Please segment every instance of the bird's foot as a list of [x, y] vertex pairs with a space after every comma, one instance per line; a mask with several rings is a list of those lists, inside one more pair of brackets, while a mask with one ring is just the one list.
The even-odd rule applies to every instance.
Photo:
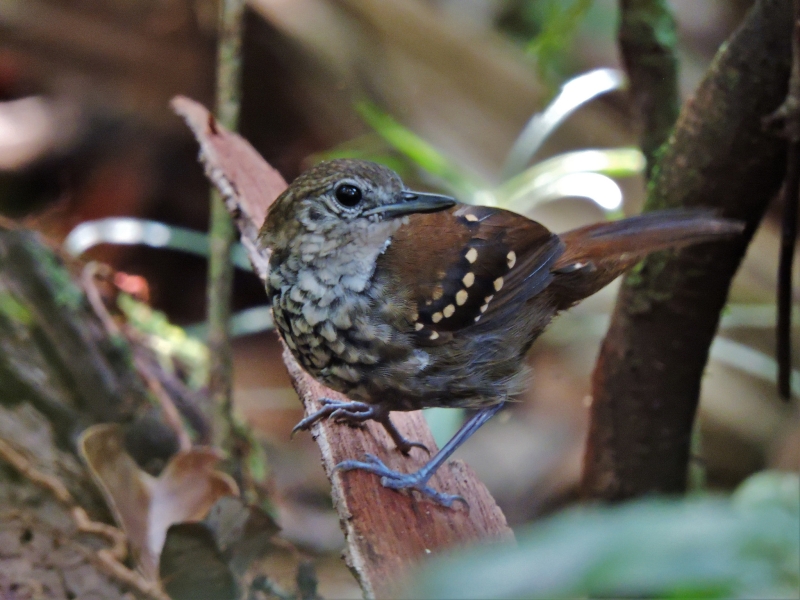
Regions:
[[374, 407], [368, 404], [361, 402], [349, 401], [345, 402], [322, 397], [319, 401], [323, 407], [319, 410], [304, 418], [293, 428], [292, 433], [293, 434], [301, 430], [308, 430], [318, 421], [324, 418], [331, 418], [338, 422], [346, 422], [350, 424], [360, 424], [367, 420], [374, 418]]
[[462, 503], [469, 509], [467, 501], [461, 496], [441, 493], [426, 484], [432, 473], [425, 473], [425, 467], [419, 471], [409, 474], [402, 473], [389, 469], [376, 455], [366, 453], [364, 461], [346, 460], [336, 465], [334, 470], [348, 471], [353, 470], [362, 470], [372, 473], [381, 477], [380, 482], [385, 487], [399, 491], [404, 489], [415, 490], [435, 502], [449, 508], [457, 501]]
[[301, 420], [292, 430], [292, 434], [302, 430], [308, 430], [318, 421], [325, 418], [350, 425], [360, 425], [369, 420], [374, 420], [383, 426], [401, 452], [406, 455], [410, 452], [411, 448], [420, 448], [430, 454], [428, 448], [422, 443], [408, 440], [402, 436], [389, 418], [389, 412], [380, 407], [357, 401], [340, 401], [321, 397], [320, 402], [324, 407]]

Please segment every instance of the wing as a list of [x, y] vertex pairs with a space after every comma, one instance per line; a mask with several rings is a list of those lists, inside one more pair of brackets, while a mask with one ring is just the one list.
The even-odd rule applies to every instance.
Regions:
[[519, 215], [501, 209], [463, 205], [457, 205], [451, 209], [436, 213], [411, 215], [409, 223], [396, 232], [388, 249], [378, 260], [376, 269], [385, 273], [404, 273], [405, 284], [388, 278], [390, 298], [403, 298], [406, 309], [402, 317], [409, 329], [415, 331], [422, 343], [441, 344], [449, 340], [454, 333], [478, 325], [483, 318], [502, 317], [507, 312], [519, 310], [524, 302], [542, 291], [553, 279], [549, 268], [564, 249], [559, 238], [542, 225]]

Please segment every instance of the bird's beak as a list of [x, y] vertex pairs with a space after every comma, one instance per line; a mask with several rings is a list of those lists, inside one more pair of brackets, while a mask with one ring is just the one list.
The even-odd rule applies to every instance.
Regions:
[[363, 216], [367, 216], [379, 214], [385, 217], [396, 217], [416, 213], [423, 213], [440, 211], [454, 206], [457, 202], [454, 198], [443, 195], [410, 191], [403, 191], [398, 196], [399, 201], [395, 203], [376, 207], [363, 212]]

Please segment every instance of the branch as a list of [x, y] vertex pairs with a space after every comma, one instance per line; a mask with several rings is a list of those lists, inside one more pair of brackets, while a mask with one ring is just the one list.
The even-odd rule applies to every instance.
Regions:
[[[347, 561], [367, 597], [391, 596], [393, 585], [416, 563], [431, 553], [481, 540], [514, 538], [503, 515], [486, 489], [462, 461], [452, 461], [437, 472], [431, 483], [436, 489], [461, 495], [469, 502], [470, 510], [454, 510], [383, 488], [375, 476], [363, 472], [333, 473], [334, 466], [343, 460], [362, 457], [365, 452], [376, 454], [391, 468], [411, 470], [421, 467], [427, 458], [421, 451], [408, 458], [399, 454], [381, 426], [370, 422], [362, 429], [354, 429], [324, 421], [314, 426], [312, 432], [320, 448], [324, 467], [332, 484], [332, 495], [347, 541]], [[287, 187], [279, 173], [270, 167], [244, 139], [222, 128], [201, 105], [185, 98], [175, 98], [172, 106], [187, 122], [200, 143], [202, 159], [209, 177], [220, 190], [239, 229], [257, 274], [265, 281], [268, 270], [268, 252], [259, 249], [257, 241], [259, 226], [264, 221], [269, 204]], [[318, 410], [320, 397], [341, 398], [338, 394], [321, 386], [301, 369], [286, 349], [284, 359], [296, 389], [308, 413]], [[423, 443], [435, 453], [435, 444], [420, 412], [393, 414], [393, 421], [405, 436]]]
[[655, 492], [677, 493], [685, 490], [691, 433], [703, 371], [732, 278], [768, 204], [779, 188], [785, 168], [785, 144], [762, 129], [761, 118], [772, 113], [786, 95], [790, 64], [791, 0], [758, 0], [741, 27], [719, 53], [692, 101], [685, 106], [659, 165], [655, 168], [646, 208], [711, 207], [724, 216], [746, 221], [746, 231], [739, 239], [695, 247], [677, 253], [652, 255], [625, 279], [594, 374], [590, 429], [586, 450], [583, 488], [586, 496], [614, 500]]
[[800, 192], [800, 0], [794, 0], [794, 25], [792, 41], [792, 67], [789, 85], [789, 91], [783, 103], [773, 115], [766, 119], [766, 126], [782, 126], [782, 134], [788, 141], [787, 172], [783, 190], [783, 208], [781, 245], [778, 275], [776, 332], [777, 336], [778, 390], [784, 399], [789, 400], [791, 393], [791, 329], [793, 264], [797, 233], [798, 199]]
[[666, 142], [679, 113], [680, 105], [678, 82], [678, 64], [675, 56], [676, 24], [665, 0], [620, 0], [620, 23], [618, 35], [620, 48], [630, 83], [630, 95], [641, 127], [640, 146], [647, 159], [647, 174], [649, 178], [655, 165], [657, 151]]

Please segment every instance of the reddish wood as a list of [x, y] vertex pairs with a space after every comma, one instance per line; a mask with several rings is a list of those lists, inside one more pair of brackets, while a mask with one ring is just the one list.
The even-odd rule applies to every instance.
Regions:
[[[347, 561], [367, 597], [389, 597], [396, 582], [423, 558], [443, 550], [484, 540], [514, 540], [503, 514], [485, 487], [463, 461], [451, 461], [440, 469], [430, 483], [438, 490], [463, 496], [469, 504], [469, 511], [457, 504], [455, 509], [444, 508], [427, 500], [383, 488], [376, 476], [361, 471], [333, 472], [334, 466], [345, 459], [359, 459], [367, 452], [379, 456], [389, 467], [408, 472], [418, 469], [427, 461], [427, 454], [415, 448], [410, 457], [401, 456], [381, 426], [371, 423], [360, 429], [324, 421], [313, 427], [312, 433], [320, 449], [324, 467], [332, 484], [332, 495], [347, 541]], [[268, 254], [256, 246], [257, 233], [271, 203], [286, 187], [284, 180], [243, 138], [222, 128], [203, 106], [186, 98], [173, 99], [173, 108], [185, 119], [200, 143], [202, 159], [209, 177], [225, 196], [227, 205], [242, 234], [242, 240], [260, 277], [265, 280], [268, 268]], [[284, 361], [307, 413], [319, 410], [319, 398], [341, 398], [340, 394], [324, 387], [308, 376], [285, 348]], [[436, 445], [420, 412], [393, 413], [393, 419], [399, 430], [410, 439], [420, 441], [435, 453]]]

